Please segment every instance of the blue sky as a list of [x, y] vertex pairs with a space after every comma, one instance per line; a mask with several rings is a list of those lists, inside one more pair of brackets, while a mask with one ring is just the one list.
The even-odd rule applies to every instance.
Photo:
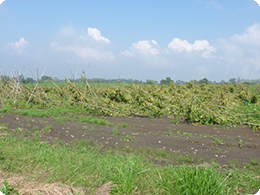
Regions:
[[159, 81], [166, 77], [170, 77], [174, 80], [183, 80], [188, 81], [194, 79], [198, 80], [204, 78], [214, 81], [229, 80], [230, 78], [253, 79], [260, 79], [260, 6], [253, 0], [189, 0], [185, 1], [175, 0], [133, 0], [129, 1], [115, 0], [47, 0], [43, 1], [29, 0], [6, 0], [0, 4], [0, 74], [10, 75], [13, 70], [21, 71], [27, 77], [34, 77], [36, 67], [40, 74], [61, 78], [70, 77], [71, 73], [78, 78], [82, 71], [86, 72], [88, 78], [121, 78], [146, 80], [151, 79]]

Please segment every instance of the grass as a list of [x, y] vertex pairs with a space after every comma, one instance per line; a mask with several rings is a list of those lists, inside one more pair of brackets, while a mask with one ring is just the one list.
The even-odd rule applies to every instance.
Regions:
[[129, 125], [126, 123], [121, 123], [120, 126], [123, 127], [127, 127]]
[[52, 125], [48, 125], [41, 130], [45, 133], [46, 133], [53, 129], [53, 126]]
[[179, 121], [177, 120], [171, 120], [171, 123], [173, 123], [177, 125], [179, 124]]
[[193, 167], [184, 165], [179, 167], [173, 171], [171, 169], [167, 171], [162, 179], [163, 187], [167, 194], [223, 194], [228, 194], [231, 190], [227, 185], [226, 181], [230, 176], [225, 177], [218, 171], [213, 168], [205, 168]]
[[251, 164], [255, 166], [255, 165], [259, 165], [260, 164], [259, 160], [255, 159], [250, 159]]
[[80, 116], [79, 118], [81, 123], [89, 123], [101, 125], [112, 125], [106, 120], [95, 117], [91, 116], [83, 117], [85, 116]]
[[16, 195], [20, 194], [16, 191], [18, 190], [15, 190], [13, 186], [9, 185], [8, 181], [6, 180], [5, 179], [2, 187], [0, 190], [4, 195], [9, 195], [18, 194]]
[[120, 133], [118, 129], [113, 129], [112, 131], [112, 135], [115, 136], [120, 135]]
[[[110, 194], [236, 194], [236, 186], [240, 192], [255, 193], [259, 187], [259, 181], [254, 174], [254, 170], [247, 171], [246, 173], [237, 169], [217, 171], [215, 166], [203, 169], [196, 166], [183, 165], [175, 166], [169, 165], [161, 166], [154, 164], [142, 155], [134, 155], [133, 153], [125, 154], [121, 149], [121, 154], [111, 150], [99, 150], [99, 147], [93, 142], [79, 141], [73, 142], [70, 146], [65, 146], [62, 142], [58, 142], [51, 145], [47, 143], [23, 138], [21, 139], [6, 136], [0, 139], [0, 169], [7, 172], [26, 175], [28, 178], [33, 177], [41, 182], [53, 183], [59, 181], [65, 184], [75, 186], [80, 186], [84, 188], [96, 188], [105, 183], [112, 181], [114, 187], [111, 190]], [[164, 150], [154, 152], [150, 150], [146, 152], [163, 158], [167, 158], [167, 154]], [[129, 147], [127, 151], [131, 152]]]
[[92, 127], [88, 126], [84, 126], [83, 129], [83, 130], [87, 131], [91, 131], [91, 132], [95, 131], [95, 129], [92, 125]]

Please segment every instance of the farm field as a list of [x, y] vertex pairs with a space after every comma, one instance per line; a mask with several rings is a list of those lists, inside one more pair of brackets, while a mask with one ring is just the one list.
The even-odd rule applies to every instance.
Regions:
[[[163, 86], [155, 85], [90, 86], [86, 83], [79, 86], [69, 82], [65, 85], [40, 86], [36, 84], [32, 86], [21, 85], [14, 82], [1, 84], [0, 131], [1, 143], [0, 147], [1, 175], [8, 179], [14, 174], [26, 176], [27, 180], [33, 176], [37, 182], [50, 183], [60, 182], [69, 186], [75, 187], [74, 194], [78, 188], [91, 194], [103, 193], [120, 194], [184, 194], [189, 192], [179, 188], [173, 177], [180, 170], [184, 169], [183, 173], [194, 175], [192, 171], [200, 170], [205, 171], [205, 181], [214, 180], [215, 187], [201, 187], [206, 191], [200, 192], [195, 190], [188, 194], [231, 194], [256, 193], [260, 186], [260, 158], [259, 154], [260, 126], [259, 85], [252, 86], [240, 84], [212, 85], [196, 85], [192, 84]], [[80, 159], [81, 154], [94, 151], [89, 167], [98, 164], [95, 171], [83, 167], [85, 160]], [[55, 151], [65, 150], [60, 157]], [[28, 147], [26, 154], [19, 151]], [[108, 169], [104, 170], [106, 164], [112, 163]], [[40, 174], [46, 170], [46, 179]], [[192, 181], [185, 181], [187, 186], [191, 185]], [[81, 176], [87, 170], [92, 173]], [[40, 157], [32, 156], [39, 151]], [[31, 169], [26, 168], [22, 162], [26, 163]], [[49, 160], [57, 166], [49, 165]], [[112, 161], [117, 161], [119, 165], [114, 165]], [[147, 178], [147, 183], [139, 184]], [[51, 155], [49, 147], [54, 148]], [[107, 162], [102, 162], [105, 155]], [[121, 171], [132, 174], [124, 175]], [[53, 160], [51, 156], [58, 157]], [[69, 156], [72, 151], [74, 156]], [[186, 186], [180, 183], [179, 186]], [[162, 179], [163, 174], [166, 179]]]

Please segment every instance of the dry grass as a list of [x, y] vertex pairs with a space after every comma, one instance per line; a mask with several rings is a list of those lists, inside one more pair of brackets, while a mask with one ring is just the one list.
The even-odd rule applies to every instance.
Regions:
[[84, 192], [82, 188], [76, 188], [59, 183], [48, 184], [40, 183], [36, 181], [28, 181], [28, 179], [23, 176], [11, 176], [7, 174], [0, 171], [0, 187], [1, 185], [2, 187], [4, 180], [7, 180], [9, 184], [15, 188], [19, 193], [19, 195], [39, 195], [37, 194], [46, 195], [65, 195], [70, 193], [71, 195], [76, 194], [80, 189], [79, 195], [91, 194], [96, 195], [109, 195], [109, 191], [111, 190], [112, 186], [112, 182], [109, 182], [103, 185], [94, 192], [91, 193], [89, 190], [85, 190]]

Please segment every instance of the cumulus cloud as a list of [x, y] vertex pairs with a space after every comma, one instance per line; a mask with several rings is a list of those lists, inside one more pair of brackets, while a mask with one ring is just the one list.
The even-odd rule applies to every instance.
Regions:
[[93, 39], [97, 41], [106, 43], [110, 43], [110, 40], [102, 36], [101, 37], [101, 33], [98, 29], [94, 28], [88, 28], [87, 31], [88, 31], [88, 35], [93, 38]]
[[222, 61], [229, 63], [229, 66], [238, 68], [237, 69], [237, 70], [241, 70], [241, 76], [248, 77], [250, 76], [248, 75], [255, 75], [257, 71], [260, 71], [260, 38], [259, 40], [260, 34], [260, 23], [255, 23], [255, 24], [249, 27], [241, 34], [237, 34], [227, 39], [220, 39], [219, 44], [219, 50], [221, 51], [221, 55]]
[[136, 54], [157, 55], [160, 53], [158, 49], [158, 43], [154, 40], [149, 41], [147, 40], [142, 40], [144, 41], [139, 41], [135, 43], [133, 43], [130, 49], [131, 50], [126, 50], [123, 52], [121, 54], [132, 57]]
[[15, 51], [20, 55], [22, 55], [26, 46], [28, 43], [25, 38], [20, 38], [20, 40], [12, 43], [7, 43], [7, 46]]
[[[102, 42], [109, 43], [110, 41], [106, 38], [102, 37], [100, 31], [95, 28], [88, 28], [88, 34], [86, 35], [79, 35], [74, 28], [75, 27], [70, 26], [64, 28], [60, 30], [56, 37], [54, 41], [51, 42], [50, 47], [55, 50], [61, 52], [66, 52], [70, 53], [75, 54], [81, 58], [86, 60], [91, 59], [100, 60], [111, 59], [109, 60], [114, 59], [114, 54], [110, 51], [102, 44], [101, 45]], [[94, 39], [95, 41], [92, 40]]]
[[0, 4], [4, 2], [6, 0], [0, 0]]
[[257, 3], [258, 3], [259, 7], [260, 5], [260, 0], [253, 0]]
[[212, 46], [210, 46], [209, 42], [206, 40], [197, 40], [192, 44], [190, 43], [186, 40], [182, 40], [178, 38], [174, 38], [168, 45], [168, 49], [178, 53], [187, 52], [187, 53], [196, 52], [202, 51], [202, 55], [204, 58], [208, 58], [211, 57], [211, 53], [217, 50], [216, 49], [216, 48]]

